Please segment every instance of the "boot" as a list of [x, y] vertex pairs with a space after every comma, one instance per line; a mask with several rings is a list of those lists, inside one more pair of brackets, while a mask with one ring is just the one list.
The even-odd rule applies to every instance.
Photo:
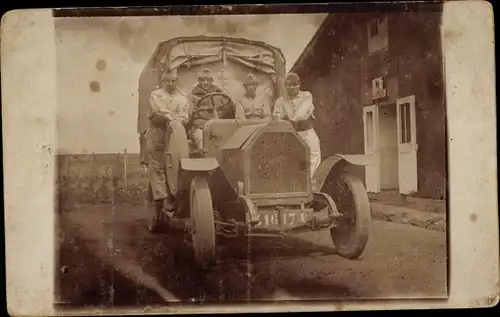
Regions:
[[158, 222], [162, 219], [161, 215], [162, 216], [163, 203], [162, 200], [155, 200], [155, 214], [156, 222]]
[[165, 198], [163, 201], [163, 211], [165, 215], [169, 218], [172, 218], [174, 214], [175, 208], [175, 204], [173, 204], [169, 198]]

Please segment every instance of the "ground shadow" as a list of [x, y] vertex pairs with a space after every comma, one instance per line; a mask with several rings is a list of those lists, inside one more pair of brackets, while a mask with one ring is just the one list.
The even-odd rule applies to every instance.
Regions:
[[[285, 259], [296, 259], [334, 253], [334, 247], [321, 246], [293, 236], [282, 238], [263, 237], [248, 239], [218, 239], [217, 260], [212, 270], [203, 270], [195, 265], [190, 241], [177, 231], [168, 231], [157, 234], [150, 233], [147, 229], [147, 220], [135, 212], [142, 212], [131, 208], [117, 211], [116, 216], [90, 217], [98, 213], [107, 213], [107, 209], [97, 210], [91, 208], [92, 214], [83, 213], [74, 217], [89, 217], [83, 222], [79, 221], [60, 224], [62, 232], [68, 232], [66, 239], [60, 240], [59, 261], [59, 279], [61, 298], [71, 306], [85, 306], [107, 308], [115, 306], [140, 306], [165, 304], [157, 295], [123, 276], [113, 267], [114, 263], [106, 264], [91, 251], [103, 247], [101, 240], [113, 232], [115, 252], [121, 251], [123, 256], [117, 257], [112, 261], [119, 261], [121, 257], [138, 266], [146, 273], [152, 276], [164, 287], [184, 303], [250, 303], [254, 301], [268, 301], [276, 299], [276, 293], [284, 290], [299, 294], [300, 288], [307, 281], [296, 281], [285, 275], [292, 272], [283, 272], [279, 261]], [[350, 293], [344, 286], [331, 284], [320, 286], [314, 286], [315, 281], [308, 281], [311, 285], [304, 295], [308, 298], [314, 298], [317, 289], [331, 298], [342, 297]], [[100, 226], [85, 240], [77, 234], [78, 228], [84, 226]], [[104, 220], [108, 223], [105, 226], [98, 223]], [[291, 271], [295, 270], [293, 263], [289, 266]]]
[[58, 255], [55, 268], [56, 290], [58, 302], [53, 305], [58, 310], [81, 308], [99, 308], [103, 309], [115, 307], [123, 307], [165, 304], [162, 298], [148, 289], [137, 284], [121, 275], [112, 265], [105, 263], [90, 251], [85, 240], [78, 237], [65, 235], [59, 241]]
[[335, 254], [335, 247], [327, 247], [310, 242], [295, 236], [287, 236], [285, 237], [273, 237], [231, 238], [222, 238], [218, 239], [219, 244], [219, 255], [222, 259], [229, 258], [236, 260], [245, 260], [249, 259], [252, 261], [268, 261], [274, 258], [289, 259], [306, 257], [312, 254], [319, 254], [324, 255]]
[[300, 280], [289, 278], [280, 281], [279, 286], [286, 291], [289, 295], [306, 300], [337, 299], [356, 297], [357, 295], [354, 291], [345, 285], [322, 279], [300, 279]]
[[[145, 262], [146, 270], [156, 277], [170, 291], [180, 298], [192, 302], [219, 303], [273, 300], [277, 291], [284, 289], [289, 289], [298, 296], [305, 296], [309, 298], [317, 298], [316, 292], [320, 292], [326, 298], [345, 297], [351, 294], [346, 286], [331, 284], [313, 285], [316, 281], [295, 281], [282, 277], [276, 262], [282, 259], [306, 258], [313, 253], [328, 254], [334, 253], [334, 248], [320, 246], [296, 237], [279, 238], [225, 239], [218, 239], [217, 256], [217, 262], [211, 270], [202, 270], [194, 264], [190, 241], [186, 239], [178, 232], [166, 232], [159, 234], [145, 234], [140, 246], [136, 250], [138, 256], [148, 258]], [[146, 221], [140, 221], [140, 225], [146, 230]], [[303, 288], [305, 282], [310, 283], [311, 287]], [[299, 295], [301, 286], [303, 292]]]

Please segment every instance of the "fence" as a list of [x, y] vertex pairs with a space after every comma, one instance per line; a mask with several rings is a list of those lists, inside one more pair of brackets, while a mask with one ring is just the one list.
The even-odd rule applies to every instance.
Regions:
[[145, 193], [147, 186], [147, 179], [144, 168], [140, 163], [140, 155], [135, 153], [128, 153], [126, 149], [122, 153], [102, 154], [57, 155], [57, 175], [56, 186], [60, 208], [69, 208], [77, 204], [92, 204], [109, 202], [113, 197], [115, 189], [122, 200], [138, 200], [138, 197]]

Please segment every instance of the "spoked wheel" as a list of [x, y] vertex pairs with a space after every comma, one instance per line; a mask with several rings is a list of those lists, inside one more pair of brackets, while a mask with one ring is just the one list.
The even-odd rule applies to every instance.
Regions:
[[208, 269], [215, 263], [215, 251], [216, 247], [215, 236], [215, 226], [212, 199], [208, 183], [205, 177], [201, 176], [197, 176], [191, 181], [190, 196], [190, 216], [194, 223], [192, 230], [192, 245], [196, 262], [203, 268]]
[[332, 239], [338, 254], [343, 257], [350, 259], [354, 259], [360, 257], [364, 251], [368, 241], [370, 229], [371, 216], [370, 205], [367, 193], [363, 184], [360, 179], [347, 173], [342, 173], [335, 184], [332, 196], [342, 216], [338, 218], [338, 224], [330, 229]]
[[235, 110], [235, 106], [231, 98], [227, 94], [220, 92], [213, 92], [215, 93], [210, 93], [200, 98], [196, 104], [194, 108], [199, 108], [201, 104], [205, 102], [205, 100], [210, 100], [211, 105], [209, 107], [214, 115], [218, 118], [225, 119], [234, 119], [236, 114]]
[[149, 185], [148, 188], [147, 196], [145, 200], [145, 207], [148, 214], [148, 230], [153, 233], [157, 233], [160, 231], [161, 221], [161, 210], [158, 210], [158, 209], [152, 197], [152, 192], [151, 185]]

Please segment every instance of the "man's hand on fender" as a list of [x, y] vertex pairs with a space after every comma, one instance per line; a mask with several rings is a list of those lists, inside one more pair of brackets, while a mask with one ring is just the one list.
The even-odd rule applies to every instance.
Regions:
[[297, 129], [298, 127], [299, 122], [298, 122], [292, 118], [288, 117], [284, 117], [283, 120], [285, 120], [291, 123], [294, 129]]
[[165, 116], [166, 121], [167, 119], [167, 124], [171, 121], [172, 121], [175, 119], [171, 116], [173, 115], [168, 114], [166, 115]]
[[284, 119], [282, 120], [285, 120], [291, 123], [292, 123], [292, 124], [295, 128], [295, 121], [291, 118], [287, 116], [286, 116], [282, 118]]
[[158, 125], [165, 124], [166, 119], [164, 117], [157, 115], [152, 115], [150, 118], [150, 119], [154, 124]]

